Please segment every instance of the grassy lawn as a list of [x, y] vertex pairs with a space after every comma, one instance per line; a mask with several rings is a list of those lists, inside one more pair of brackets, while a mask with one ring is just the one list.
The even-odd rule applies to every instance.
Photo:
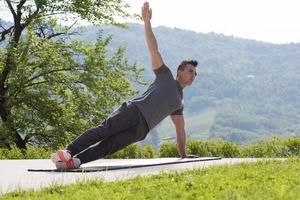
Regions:
[[151, 199], [232, 199], [239, 199], [264, 200], [268, 199], [289, 200], [296, 200], [300, 199], [300, 158], [283, 161], [264, 161], [256, 163], [241, 164], [229, 166], [217, 166], [201, 169], [170, 173], [168, 174], [164, 173], [146, 178], [138, 177], [132, 180], [119, 181], [109, 183], [100, 181], [88, 181], [84, 183], [79, 183], [67, 186], [56, 186], [38, 191], [31, 191], [10, 193], [0, 197], [0, 199], [69, 199]]

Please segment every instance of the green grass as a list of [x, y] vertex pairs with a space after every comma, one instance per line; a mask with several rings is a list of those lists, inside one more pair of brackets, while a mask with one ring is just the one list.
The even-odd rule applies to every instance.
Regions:
[[88, 181], [84, 183], [79, 183], [67, 186], [61, 186], [57, 185], [41, 191], [32, 191], [11, 193], [0, 197], [0, 199], [69, 199], [151, 199], [231, 199], [247, 199], [264, 200], [268, 199], [289, 200], [295, 200], [300, 199], [300, 158], [295, 158], [284, 161], [262, 161], [255, 163], [249, 163], [227, 166], [218, 166], [201, 169], [170, 173], [168, 174], [164, 173], [146, 178], [138, 177], [132, 180], [118, 181], [110, 183], [101, 181]]

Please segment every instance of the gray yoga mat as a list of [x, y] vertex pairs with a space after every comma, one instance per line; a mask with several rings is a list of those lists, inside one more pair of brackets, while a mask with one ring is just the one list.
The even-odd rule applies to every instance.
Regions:
[[[105, 171], [114, 170], [127, 169], [136, 168], [147, 167], [165, 165], [180, 164], [184, 163], [197, 162], [205, 161], [218, 160], [222, 159], [219, 157], [203, 157], [201, 158], [188, 158], [184, 159], [176, 158], [163, 159], [161, 160], [157, 159], [153, 159], [153, 161], [150, 160], [152, 159], [147, 159], [143, 162], [138, 162], [142, 160], [143, 159], [136, 159], [137, 162], [127, 163], [129, 164], [125, 164], [121, 162], [120, 161], [120, 164], [113, 163], [115, 164], [111, 165], [108, 163], [102, 166], [95, 166], [81, 167], [77, 169], [69, 169], [65, 170], [55, 169], [28, 169], [28, 171], [33, 172], [92, 172]], [[126, 160], [125, 158], [124, 161]]]

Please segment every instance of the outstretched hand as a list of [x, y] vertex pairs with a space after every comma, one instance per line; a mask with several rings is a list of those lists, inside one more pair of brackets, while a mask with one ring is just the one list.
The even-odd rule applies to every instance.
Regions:
[[142, 9], [142, 18], [144, 22], [149, 22], [151, 20], [152, 16], [152, 9], [150, 7], [148, 2], [146, 1], [143, 6]]

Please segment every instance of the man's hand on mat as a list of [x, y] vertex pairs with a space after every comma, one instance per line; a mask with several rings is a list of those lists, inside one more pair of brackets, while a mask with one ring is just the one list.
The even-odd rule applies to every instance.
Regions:
[[199, 156], [190, 154], [187, 155], [181, 158], [199, 158]]
[[144, 22], [147, 22], [151, 20], [152, 16], [152, 10], [149, 6], [149, 3], [147, 2], [145, 2], [142, 8], [142, 17]]

